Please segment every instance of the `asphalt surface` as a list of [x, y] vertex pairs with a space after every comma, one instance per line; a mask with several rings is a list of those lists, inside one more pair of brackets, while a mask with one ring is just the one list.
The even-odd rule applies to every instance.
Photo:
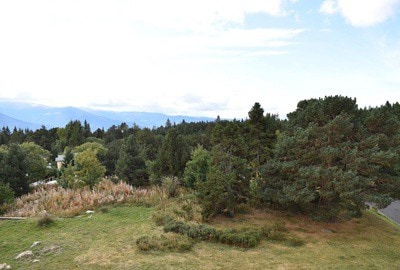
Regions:
[[379, 209], [379, 212], [389, 218], [395, 222], [400, 225], [400, 200], [399, 200], [392, 202], [390, 205], [383, 209]]

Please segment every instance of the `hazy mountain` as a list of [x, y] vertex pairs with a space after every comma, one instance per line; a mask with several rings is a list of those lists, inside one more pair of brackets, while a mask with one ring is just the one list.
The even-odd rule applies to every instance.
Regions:
[[33, 130], [40, 128], [40, 125], [32, 123], [22, 121], [0, 113], [0, 128], [8, 126], [11, 132], [14, 127], [25, 129], [26, 128]]
[[131, 127], [134, 123], [141, 127], [157, 127], [165, 124], [168, 118], [173, 123], [180, 123], [183, 119], [187, 122], [212, 121], [215, 119], [203, 117], [175, 116], [170, 116], [165, 114], [141, 112], [119, 112], [99, 110], [95, 110], [71, 107], [65, 107], [59, 108], [27, 103], [7, 102], [0, 102], [0, 113], [3, 114], [0, 119], [0, 126], [5, 126], [23, 128], [36, 129], [43, 125], [47, 128], [58, 127], [64, 127], [70, 120], [79, 120], [83, 123], [86, 120], [90, 125], [93, 130], [100, 128], [108, 128], [113, 125], [118, 125], [125, 121]]

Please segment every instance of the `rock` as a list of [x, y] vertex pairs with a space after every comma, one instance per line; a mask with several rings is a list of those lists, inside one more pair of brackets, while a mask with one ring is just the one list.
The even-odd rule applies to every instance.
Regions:
[[40, 262], [40, 260], [36, 259], [31, 262], [34, 263]]
[[31, 249], [32, 248], [40, 244], [42, 242], [38, 241], [36, 241], [31, 245]]
[[95, 212], [92, 210], [88, 210], [87, 209], [86, 214], [93, 214]]
[[34, 256], [33, 252], [30, 250], [26, 250], [28, 251], [25, 251], [21, 253], [15, 257], [16, 260], [29, 258]]
[[1, 264], [0, 265], [0, 270], [11, 269], [12, 269], [11, 266], [5, 263]]
[[52, 244], [53, 245], [47, 246], [49, 247], [44, 247], [41, 251], [42, 254], [55, 253], [60, 253], [62, 249], [60, 246]]
[[322, 232], [332, 234], [330, 233], [334, 233], [330, 230], [326, 229], [321, 229]]

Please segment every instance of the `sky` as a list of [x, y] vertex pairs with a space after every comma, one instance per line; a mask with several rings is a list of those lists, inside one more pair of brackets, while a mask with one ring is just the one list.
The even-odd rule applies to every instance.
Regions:
[[283, 118], [295, 109], [300, 100], [335, 95], [355, 97], [360, 107], [378, 106], [388, 102], [400, 102], [400, 0], [198, 0], [0, 0], [0, 100], [29, 102], [53, 106], [70, 106], [123, 111], [159, 112], [174, 115], [204, 116], [241, 119], [246, 117], [253, 104], [259, 101], [265, 112], [277, 114]]

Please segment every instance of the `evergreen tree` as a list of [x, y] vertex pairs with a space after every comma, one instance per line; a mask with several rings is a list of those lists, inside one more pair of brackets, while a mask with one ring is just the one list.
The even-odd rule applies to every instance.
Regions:
[[7, 152], [0, 152], [0, 181], [4, 183], [9, 185], [14, 191], [16, 196], [21, 196], [29, 191], [29, 186], [26, 175], [27, 173], [26, 158], [25, 154], [18, 144], [10, 144]]
[[234, 121], [230, 123], [219, 124], [215, 127], [213, 135], [213, 141], [215, 145], [212, 152], [212, 157], [210, 171], [207, 176], [207, 180], [199, 185], [199, 196], [201, 200], [203, 208], [203, 217], [207, 219], [212, 216], [218, 214], [224, 214], [228, 216], [234, 216], [237, 205], [241, 203], [247, 203], [249, 199], [250, 189], [250, 169], [244, 157], [246, 152], [246, 146], [241, 130], [241, 123]]
[[[289, 122], [292, 128], [281, 134], [278, 139], [274, 153], [274, 159], [266, 164], [262, 180], [260, 180], [261, 196], [267, 204], [310, 213], [316, 218], [325, 219], [332, 219], [345, 210], [347, 217], [360, 215], [367, 201], [379, 202], [382, 207], [390, 201], [390, 196], [399, 195], [400, 182], [398, 181], [399, 171], [399, 122], [383, 108], [367, 110], [360, 114], [351, 100], [336, 97], [321, 101], [323, 112], [331, 112], [327, 115], [319, 113], [320, 107], [316, 107], [314, 103], [310, 103], [312, 108], [304, 107], [292, 114], [294, 123]], [[298, 122], [299, 119], [312, 119], [310, 123]], [[300, 126], [308, 124], [305, 128]], [[340, 105], [344, 107], [335, 108]]]
[[141, 186], [148, 185], [148, 176], [145, 161], [142, 156], [140, 149], [135, 136], [131, 135], [127, 137], [120, 150], [120, 154], [116, 166], [116, 173], [121, 179], [125, 179], [129, 183], [135, 186]]
[[176, 128], [170, 128], [164, 140], [153, 169], [155, 174], [158, 176], [164, 176], [168, 175], [173, 176], [182, 176], [185, 168], [185, 166], [190, 157], [190, 153], [189, 148], [185, 141], [184, 137], [178, 133]]
[[28, 142], [20, 145], [21, 149], [24, 151], [26, 158], [27, 178], [30, 183], [37, 181], [42, 180], [47, 176], [47, 170], [48, 160], [50, 156], [50, 152], [44, 149], [40, 146], [32, 142]]

